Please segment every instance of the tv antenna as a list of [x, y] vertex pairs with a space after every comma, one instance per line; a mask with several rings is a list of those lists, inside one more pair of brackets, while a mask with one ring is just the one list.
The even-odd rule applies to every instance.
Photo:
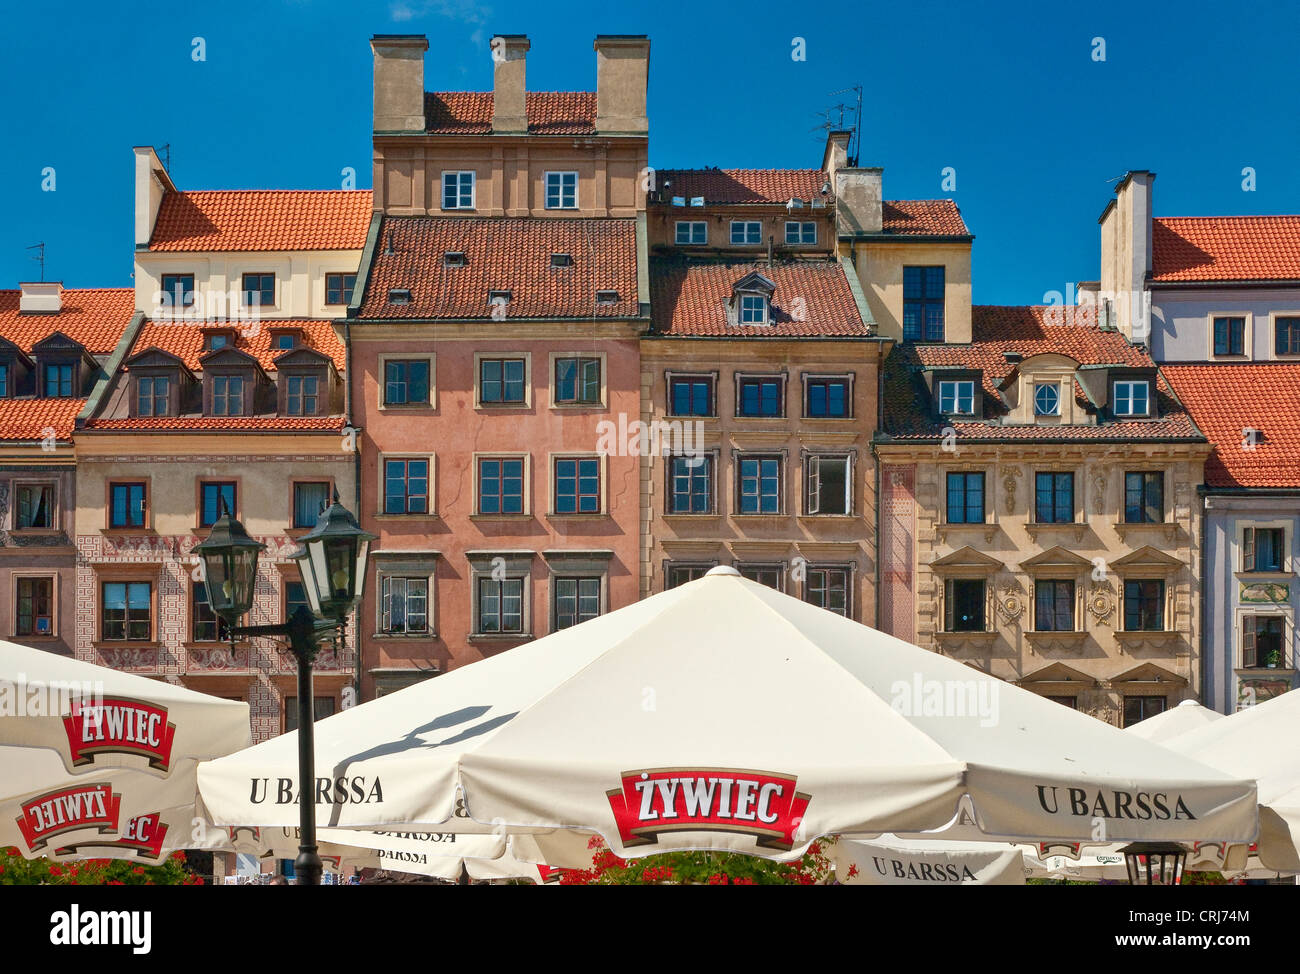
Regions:
[[831, 92], [829, 97], [851, 94], [855, 96], [851, 104], [844, 101], [839, 102], [820, 114], [824, 121], [812, 130], [833, 131], [849, 130], [851, 134], [846, 153], [848, 166], [857, 166], [860, 144], [860, 127], [863, 87], [859, 84]]
[[171, 162], [171, 148], [170, 143], [158, 147], [156, 151], [161, 155], [164, 169], [170, 176]]
[[40, 266], [40, 282], [44, 284], [45, 266], [46, 259], [45, 252], [45, 244], [43, 241], [31, 246], [25, 248], [29, 251], [37, 250], [37, 254], [32, 255], [32, 259], [38, 262]]

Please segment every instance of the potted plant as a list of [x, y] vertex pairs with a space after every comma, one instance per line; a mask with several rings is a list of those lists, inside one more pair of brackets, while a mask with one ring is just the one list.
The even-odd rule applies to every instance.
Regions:
[[1277, 668], [1281, 660], [1281, 651], [1277, 648], [1270, 648], [1264, 655], [1264, 664], [1266, 668]]

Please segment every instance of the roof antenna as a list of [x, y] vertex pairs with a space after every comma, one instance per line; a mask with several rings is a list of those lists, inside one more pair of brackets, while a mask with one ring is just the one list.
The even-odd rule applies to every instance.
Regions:
[[36, 260], [40, 266], [40, 282], [44, 284], [45, 268], [45, 243], [42, 241], [35, 245], [30, 246], [25, 249], [30, 250], [37, 250], [39, 254], [33, 255], [31, 259]]
[[170, 143], [159, 147], [162, 158], [164, 169], [170, 177], [171, 161], [171, 150]]

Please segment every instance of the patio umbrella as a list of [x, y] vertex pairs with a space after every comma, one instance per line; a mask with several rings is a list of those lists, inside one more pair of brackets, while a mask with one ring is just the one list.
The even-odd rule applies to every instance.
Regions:
[[1189, 699], [1183, 701], [1173, 708], [1139, 722], [1124, 729], [1129, 733], [1142, 739], [1159, 743], [1163, 743], [1182, 734], [1222, 719], [1224, 715], [1203, 706], [1197, 701]]
[[828, 852], [835, 864], [836, 880], [843, 885], [926, 886], [982, 885], [1024, 885], [1026, 874], [1025, 854], [1022, 847], [1013, 844], [992, 842], [968, 843], [939, 840], [902, 839], [887, 835], [875, 840], [837, 840]]
[[[981, 832], [996, 837], [1089, 839], [1102, 818], [1112, 840], [1252, 840], [1257, 827], [1253, 781], [1235, 779], [967, 667], [718, 568], [692, 583], [333, 716], [316, 729], [316, 801], [322, 824], [342, 828], [454, 827], [458, 801], [469, 819], [508, 830], [556, 828], [597, 831], [620, 857], [689, 849], [727, 850], [777, 858], [797, 855], [823, 833], [916, 831], [944, 826], [965, 794], [971, 797]], [[296, 821], [296, 735], [290, 734], [200, 766], [199, 785], [206, 808], [218, 824], [285, 825]]]

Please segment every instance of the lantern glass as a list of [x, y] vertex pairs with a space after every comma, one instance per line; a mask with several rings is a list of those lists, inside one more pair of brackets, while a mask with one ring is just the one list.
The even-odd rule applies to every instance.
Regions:
[[291, 555], [299, 564], [309, 604], [314, 614], [323, 619], [341, 620], [349, 614], [360, 598], [369, 544], [374, 536], [362, 531], [351, 514], [336, 499], [322, 515], [314, 529], [300, 539], [300, 547]]
[[229, 626], [235, 626], [251, 607], [256, 576], [258, 555], [266, 546], [249, 537], [241, 524], [230, 515], [223, 507], [221, 515], [207, 538], [192, 550], [199, 558], [199, 565], [208, 601], [214, 612]]

